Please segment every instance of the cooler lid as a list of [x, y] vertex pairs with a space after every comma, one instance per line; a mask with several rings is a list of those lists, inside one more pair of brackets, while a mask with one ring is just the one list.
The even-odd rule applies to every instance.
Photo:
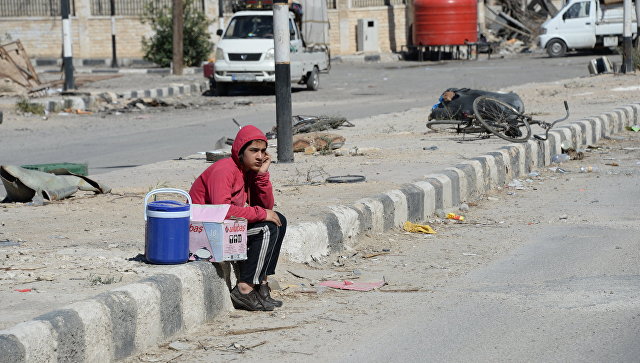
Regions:
[[175, 212], [190, 211], [190, 206], [189, 204], [171, 200], [163, 200], [161, 201], [155, 201], [147, 204], [147, 210], [151, 211], [170, 212]]

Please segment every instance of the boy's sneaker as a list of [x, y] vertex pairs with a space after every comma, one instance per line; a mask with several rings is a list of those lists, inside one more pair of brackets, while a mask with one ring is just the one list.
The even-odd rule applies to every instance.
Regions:
[[283, 303], [282, 301], [273, 299], [270, 295], [270, 292], [271, 288], [267, 285], [269, 284], [260, 284], [259, 288], [257, 290], [261, 298], [275, 307], [280, 307], [284, 304]]
[[274, 310], [274, 306], [263, 300], [259, 295], [255, 289], [247, 294], [242, 294], [236, 285], [232, 290], [230, 295], [234, 306], [237, 309], [242, 309], [250, 311], [270, 311]]

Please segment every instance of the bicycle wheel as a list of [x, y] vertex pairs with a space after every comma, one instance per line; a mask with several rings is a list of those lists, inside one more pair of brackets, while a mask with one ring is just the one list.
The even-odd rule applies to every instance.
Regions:
[[426, 126], [430, 129], [436, 132], [445, 133], [461, 133], [466, 134], [487, 132], [485, 128], [469, 121], [451, 120], [433, 120], [427, 122]]
[[511, 142], [522, 143], [528, 141], [531, 136], [531, 128], [528, 122], [528, 117], [517, 110], [511, 105], [503, 101], [488, 97], [482, 96], [475, 99], [473, 105], [473, 109], [476, 119], [491, 133], [503, 139]]

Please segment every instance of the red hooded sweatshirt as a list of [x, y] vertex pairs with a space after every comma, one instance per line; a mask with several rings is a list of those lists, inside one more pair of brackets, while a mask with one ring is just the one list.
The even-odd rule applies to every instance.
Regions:
[[274, 205], [272, 186], [269, 177], [269, 173], [258, 173], [250, 171], [243, 172], [239, 158], [239, 153], [243, 146], [254, 140], [262, 140], [267, 142], [266, 136], [256, 127], [248, 125], [241, 128], [235, 139], [231, 150], [232, 156], [218, 161], [206, 169], [194, 182], [189, 192], [194, 204], [227, 204], [231, 205], [226, 217], [239, 217], [246, 218], [250, 224], [265, 220], [266, 216], [266, 209], [272, 209]]

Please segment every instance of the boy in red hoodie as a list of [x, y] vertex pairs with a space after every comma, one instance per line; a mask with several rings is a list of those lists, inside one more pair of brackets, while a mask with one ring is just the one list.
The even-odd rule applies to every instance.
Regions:
[[253, 311], [257, 310], [266, 311], [282, 306], [282, 302], [271, 298], [266, 276], [274, 274], [282, 243], [286, 230], [286, 220], [282, 214], [273, 211], [274, 199], [268, 169], [271, 163], [271, 157], [267, 151], [267, 138], [260, 130], [250, 125], [241, 128], [232, 144], [231, 157], [219, 160], [205, 170], [194, 182], [189, 193], [194, 204], [231, 204], [226, 217], [242, 217], [248, 220], [247, 260], [238, 263], [240, 272], [237, 285], [231, 290], [231, 298], [236, 308]]

